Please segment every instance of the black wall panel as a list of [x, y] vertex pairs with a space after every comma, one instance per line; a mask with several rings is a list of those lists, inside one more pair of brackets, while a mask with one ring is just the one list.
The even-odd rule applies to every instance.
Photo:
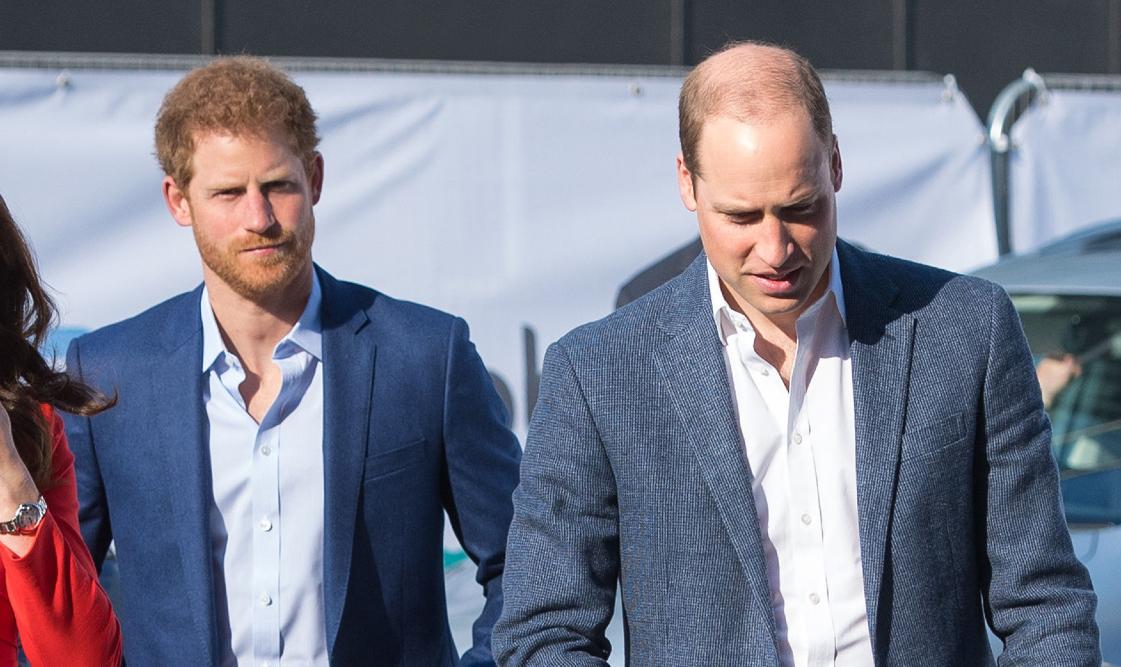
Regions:
[[893, 9], [891, 0], [861, 0], [857, 2], [823, 2], [819, 0], [794, 0], [767, 2], [750, 2], [730, 0], [694, 0], [688, 4], [687, 35], [687, 61], [694, 64], [730, 40], [758, 39], [780, 43], [796, 49], [819, 67], [839, 69], [893, 69]]
[[220, 3], [217, 46], [224, 52], [245, 51], [278, 55], [536, 62], [668, 64], [670, 55], [670, 0], [571, 0], [564, 2], [497, 0], [474, 2], [449, 2], [445, 0], [411, 0], [407, 2], [357, 2], [342, 0], [225, 0]]
[[1110, 34], [1121, 29], [1109, 8], [1116, 0], [1032, 0], [1028, 2], [1021, 0], [913, 0], [913, 68], [954, 74], [976, 110], [984, 117], [995, 97], [1004, 86], [1021, 75], [1025, 68], [1032, 67], [1039, 72], [1104, 73], [1111, 71]]
[[199, 0], [0, 0], [0, 50], [119, 52], [152, 53], [198, 53], [200, 48], [200, 28], [203, 11]]

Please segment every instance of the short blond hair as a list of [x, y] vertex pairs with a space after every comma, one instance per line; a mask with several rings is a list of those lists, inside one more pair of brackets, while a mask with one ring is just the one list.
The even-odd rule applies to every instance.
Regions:
[[300, 158], [310, 175], [319, 141], [316, 125], [317, 118], [303, 90], [286, 74], [262, 58], [236, 56], [218, 58], [207, 65], [188, 72], [166, 95], [157, 116], [155, 131], [156, 156], [164, 172], [173, 179], [178, 187], [186, 189], [193, 175], [191, 161], [195, 148], [195, 137], [200, 131], [263, 136], [277, 130], [285, 137], [291, 150]]
[[[809, 61], [791, 49], [760, 41], [742, 41], [729, 43], [697, 65], [684, 80], [679, 97], [679, 135], [683, 161], [692, 174], [699, 175], [698, 147], [704, 122], [711, 117], [726, 115], [742, 120], [768, 120], [787, 112], [789, 108], [799, 106], [805, 110], [824, 145], [831, 146], [833, 131], [829, 105], [821, 80]], [[729, 58], [730, 53], [745, 47], [772, 52], [773, 57]]]

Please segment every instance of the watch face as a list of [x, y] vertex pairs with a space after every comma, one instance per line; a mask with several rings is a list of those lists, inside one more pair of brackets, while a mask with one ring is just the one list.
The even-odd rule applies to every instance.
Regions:
[[15, 520], [16, 525], [19, 530], [26, 530], [32, 528], [38, 524], [43, 515], [41, 508], [35, 504], [27, 504], [21, 506], [19, 511]]

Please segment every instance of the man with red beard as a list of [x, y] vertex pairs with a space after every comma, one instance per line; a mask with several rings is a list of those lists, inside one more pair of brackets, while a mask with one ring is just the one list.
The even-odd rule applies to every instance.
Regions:
[[[156, 143], [166, 204], [177, 223], [192, 229], [202, 262], [204, 283], [137, 316], [74, 340], [66, 359], [71, 373], [120, 399], [115, 410], [93, 417], [69, 417], [68, 432], [76, 458], [83, 534], [99, 566], [114, 540], [121, 574], [118, 598], [127, 662], [142, 665], [492, 664], [489, 632], [501, 609], [504, 551], [521, 449], [506, 425], [506, 413], [461, 319], [336, 279], [313, 263], [314, 207], [322, 193], [324, 161], [317, 149], [316, 117], [299, 85], [261, 59], [225, 57], [188, 74], [166, 96], [156, 123]], [[442, 544], [444, 511], [477, 569], [487, 602], [474, 630], [474, 645], [460, 659], [448, 627], [443, 580]]]

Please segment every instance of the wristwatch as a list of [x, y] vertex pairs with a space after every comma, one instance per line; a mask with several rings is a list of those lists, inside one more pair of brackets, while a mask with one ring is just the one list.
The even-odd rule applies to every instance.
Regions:
[[20, 504], [12, 520], [0, 522], [0, 534], [28, 534], [34, 531], [41, 523], [47, 510], [47, 504], [41, 495], [37, 502]]

